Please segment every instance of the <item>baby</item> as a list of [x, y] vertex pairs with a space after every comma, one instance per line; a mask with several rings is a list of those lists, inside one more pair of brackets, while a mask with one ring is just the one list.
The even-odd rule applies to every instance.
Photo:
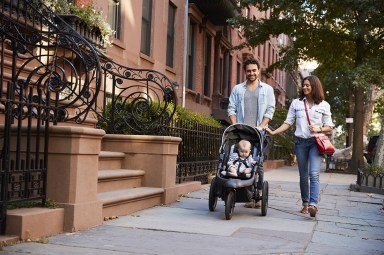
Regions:
[[251, 144], [249, 141], [245, 140], [241, 140], [238, 144], [238, 153], [235, 152], [231, 154], [227, 164], [228, 166], [228, 176], [238, 176], [238, 173], [242, 175], [250, 173], [251, 171], [252, 166], [256, 164], [256, 160], [255, 162], [250, 154], [251, 150]]

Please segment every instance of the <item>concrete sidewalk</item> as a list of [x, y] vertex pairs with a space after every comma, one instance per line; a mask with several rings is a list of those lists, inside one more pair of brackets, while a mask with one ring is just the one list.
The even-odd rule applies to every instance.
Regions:
[[219, 200], [215, 213], [208, 210], [208, 199], [209, 185], [205, 185], [203, 189], [180, 198], [180, 201], [166, 206], [158, 206], [106, 222], [101, 226], [77, 233], [66, 233], [48, 238], [47, 243], [23, 243], [3, 248], [0, 254], [22, 254], [43, 255], [47, 254], [64, 255], [91, 254], [95, 255], [104, 254], [112, 255], [129, 254], [283, 254], [368, 254], [384, 254], [384, 226], [383, 195], [372, 194], [349, 191], [349, 186], [357, 181], [355, 175], [329, 173], [321, 172], [321, 190], [319, 211], [315, 219], [300, 213], [301, 205], [297, 166], [269, 170], [265, 174], [265, 179], [270, 183], [268, 216], [261, 216], [261, 209], [245, 208], [242, 203], [237, 203], [232, 220], [225, 220], [224, 211], [224, 202]]

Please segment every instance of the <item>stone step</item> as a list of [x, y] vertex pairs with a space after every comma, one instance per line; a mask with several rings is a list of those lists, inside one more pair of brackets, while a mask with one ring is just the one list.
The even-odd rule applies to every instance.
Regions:
[[103, 204], [103, 215], [104, 219], [111, 217], [127, 215], [131, 213], [162, 204], [162, 197], [164, 192], [164, 188], [139, 187], [137, 188], [133, 188], [114, 191], [104, 192], [98, 193], [98, 198]]
[[34, 239], [39, 238], [43, 236], [49, 236], [56, 235], [64, 231], [64, 208], [54, 208], [56, 209], [48, 208], [35, 207], [33, 208], [20, 208], [11, 210], [7, 210], [6, 225], [6, 231], [7, 235], [18, 236], [21, 240]]
[[99, 170], [109, 169], [112, 170], [121, 169], [122, 167], [123, 161], [125, 157], [125, 154], [122, 152], [102, 151], [99, 154]]
[[0, 243], [3, 245], [10, 246], [15, 244], [19, 242], [20, 241], [20, 237], [16, 235], [0, 235]]
[[117, 190], [122, 189], [134, 188], [141, 187], [142, 183], [143, 177], [145, 173], [143, 170], [135, 170], [122, 169], [118, 170], [98, 170], [98, 193], [102, 192], [113, 191]]

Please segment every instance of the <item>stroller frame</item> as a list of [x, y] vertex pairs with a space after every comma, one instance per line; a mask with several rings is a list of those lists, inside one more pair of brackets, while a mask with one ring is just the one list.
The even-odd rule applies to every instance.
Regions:
[[[216, 207], [218, 198], [221, 198], [225, 203], [225, 219], [231, 220], [236, 202], [253, 202], [258, 203], [261, 199], [261, 212], [262, 216], [266, 216], [268, 207], [268, 195], [269, 189], [268, 182], [264, 181], [261, 186], [257, 184], [260, 176], [260, 169], [263, 165], [264, 156], [263, 153], [264, 144], [266, 141], [264, 132], [250, 126], [243, 124], [233, 124], [225, 129], [223, 135], [219, 153], [220, 153], [218, 166], [216, 175], [212, 180], [209, 193], [209, 210], [214, 211]], [[252, 169], [250, 176], [246, 178], [242, 177], [232, 177], [224, 176], [220, 173], [227, 170], [227, 162], [231, 152], [233, 152], [238, 142], [243, 139], [250, 141], [252, 145], [251, 154], [256, 162], [256, 165]]]

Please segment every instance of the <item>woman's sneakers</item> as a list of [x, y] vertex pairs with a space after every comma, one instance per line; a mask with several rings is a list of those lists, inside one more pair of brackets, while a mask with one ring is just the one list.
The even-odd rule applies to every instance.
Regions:
[[318, 210], [316, 206], [312, 205], [308, 207], [308, 212], [309, 212], [311, 217], [315, 217], [317, 213]]

